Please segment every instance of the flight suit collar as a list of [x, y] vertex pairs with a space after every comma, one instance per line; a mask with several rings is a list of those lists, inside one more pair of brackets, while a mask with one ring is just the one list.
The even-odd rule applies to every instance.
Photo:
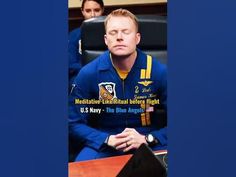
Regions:
[[[101, 70], [108, 70], [113, 68], [113, 67], [110, 57], [110, 53], [108, 50], [106, 51], [100, 56], [98, 69]], [[142, 68], [146, 66], [146, 55], [139, 49], [137, 47], [137, 57], [134, 64], [132, 68]], [[144, 57], [145, 59], [143, 59]]]

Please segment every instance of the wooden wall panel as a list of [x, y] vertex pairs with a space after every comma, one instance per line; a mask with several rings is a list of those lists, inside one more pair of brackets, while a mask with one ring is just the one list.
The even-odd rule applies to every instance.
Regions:
[[[128, 5], [110, 6], [106, 6], [105, 9], [104, 15], [110, 14], [109, 13], [113, 10], [114, 10], [118, 8], [124, 8], [129, 10], [133, 13], [137, 15], [138, 14], [155, 14], [165, 16], [167, 16], [167, 3], [158, 3], [154, 4], [145, 4], [139, 5], [141, 4], [133, 5]], [[80, 26], [83, 20], [83, 17], [79, 7], [75, 8], [69, 8], [69, 25], [68, 30], [70, 31]]]
[[[112, 6], [123, 5], [127, 5], [144, 4], [150, 4], [163, 3], [167, 3], [167, 0], [103, 0], [104, 4], [107, 6]], [[69, 8], [80, 7], [81, 7], [82, 1], [83, 0], [68, 0], [68, 4]]]

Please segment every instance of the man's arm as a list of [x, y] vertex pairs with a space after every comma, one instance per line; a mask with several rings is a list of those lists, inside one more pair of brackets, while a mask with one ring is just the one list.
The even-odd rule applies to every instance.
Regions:
[[73, 89], [69, 97], [69, 132], [71, 136], [75, 138], [79, 141], [86, 143], [84, 144], [95, 149], [99, 149], [105, 141], [108, 135], [109, 134], [105, 133], [93, 128], [88, 125], [89, 113], [83, 113], [81, 112], [81, 108], [86, 107], [86, 105], [80, 104], [75, 104], [75, 99], [90, 99], [91, 97], [90, 93], [91, 87], [90, 89], [91, 85], [92, 82], [89, 75], [82, 69], [78, 76], [77, 76], [75, 80]]
[[68, 51], [69, 57], [68, 55], [69, 61], [69, 66], [70, 72], [77, 72], [81, 67], [81, 54], [79, 52], [79, 41], [81, 37], [81, 33], [79, 28], [77, 28], [69, 33], [68, 40]]
[[[160, 78], [157, 79], [159, 79], [161, 83], [160, 92], [160, 100], [161, 108], [164, 109], [165, 115], [166, 113], [165, 117], [168, 117], [166, 116], [167, 114], [167, 69], [166, 65], [160, 65], [160, 69], [159, 67], [160, 73]], [[154, 137], [158, 139], [159, 143], [159, 145], [164, 146], [168, 145], [167, 144], [167, 128], [166, 126], [158, 130], [150, 132]]]

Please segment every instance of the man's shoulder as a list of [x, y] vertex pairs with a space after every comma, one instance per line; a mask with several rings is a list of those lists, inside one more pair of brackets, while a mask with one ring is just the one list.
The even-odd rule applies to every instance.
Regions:
[[81, 31], [80, 27], [74, 29], [69, 33], [81, 33]]
[[162, 60], [156, 57], [151, 55], [144, 52], [139, 49], [139, 51], [138, 49], [139, 54], [143, 60], [145, 60], [146, 65], [148, 61], [147, 60], [148, 57], [150, 57], [152, 61], [152, 65], [155, 67], [160, 67], [165, 68], [166, 66], [167, 65], [161, 62], [160, 61]]
[[101, 66], [105, 63], [108, 58], [109, 54], [108, 56], [108, 51], [105, 52], [99, 56], [97, 57], [89, 63], [82, 67], [81, 71], [82, 73], [87, 75], [88, 74], [90, 75], [97, 74], [98, 71], [100, 67]]
[[152, 76], [156, 77], [165, 74], [167, 72], [167, 68], [166, 64], [160, 62], [160, 60], [158, 58], [148, 54], [144, 52], [139, 50], [139, 54], [141, 57], [143, 61], [142, 60], [143, 66], [148, 66], [148, 65], [152, 67], [152, 72], [155, 74]]
[[157, 65], [161, 67], [166, 67], [166, 64], [165, 64], [161, 62], [160, 61], [162, 60], [156, 57], [152, 56], [153, 64], [153, 65]]
[[151, 58], [153, 67], [158, 68], [156, 67], [166, 69], [166, 64], [165, 64], [161, 62], [162, 60], [161, 59], [151, 55], [147, 54], [145, 54], [146, 58], [148, 58], [148, 56]]
[[80, 38], [81, 34], [81, 29], [79, 28], [77, 28], [73, 30], [69, 33], [69, 39], [71, 37]]

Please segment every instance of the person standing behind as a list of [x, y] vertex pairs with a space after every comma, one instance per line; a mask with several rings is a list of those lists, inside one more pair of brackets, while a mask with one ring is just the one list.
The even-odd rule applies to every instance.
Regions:
[[[69, 33], [68, 45], [69, 61], [69, 85], [71, 85], [73, 81], [73, 79], [81, 68], [81, 53], [80, 48], [81, 32], [80, 28], [77, 28], [75, 29]], [[82, 1], [81, 10], [82, 14], [85, 20], [88, 19], [102, 15], [104, 11], [104, 5], [103, 0], [84, 0]]]
[[[130, 11], [123, 9], [118, 9], [110, 13], [105, 20], [105, 32], [104, 39], [107, 46], [108, 50], [91, 62], [84, 66], [74, 80], [75, 86], [70, 96], [69, 111], [69, 131], [70, 135], [79, 141], [84, 141], [84, 146], [76, 158], [76, 161], [93, 159], [132, 153], [143, 143], [147, 144], [153, 150], [167, 149], [167, 126], [159, 127], [159, 117], [156, 112], [162, 105], [166, 110], [167, 98], [167, 72], [166, 65], [162, 64], [156, 59], [144, 53], [137, 48], [142, 35], [138, 32], [138, 24], [137, 19]], [[96, 120], [96, 125], [92, 127], [89, 123], [90, 120]], [[89, 101], [96, 101], [97, 103], [89, 103]], [[133, 113], [132, 109], [138, 111]], [[153, 104], [150, 100], [156, 101]], [[125, 102], [125, 100], [130, 100], [130, 102]]]

